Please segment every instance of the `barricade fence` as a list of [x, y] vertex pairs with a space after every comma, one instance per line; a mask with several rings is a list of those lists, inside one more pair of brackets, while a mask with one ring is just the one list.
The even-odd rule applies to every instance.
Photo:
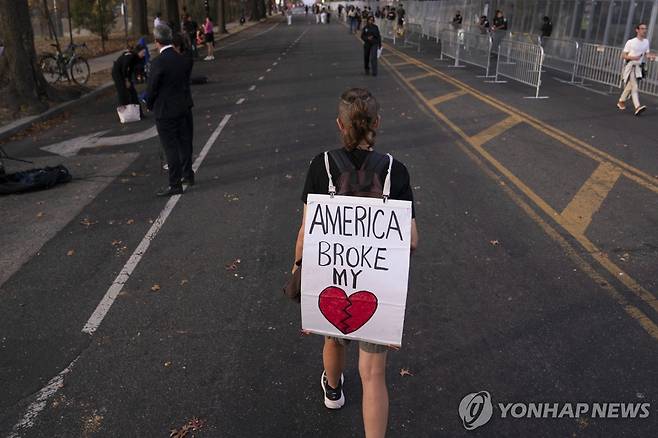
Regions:
[[485, 77], [490, 77], [491, 57], [493, 42], [490, 35], [470, 32], [458, 32], [458, 40], [461, 44], [459, 52], [460, 61], [462, 60], [466, 63], [474, 65], [485, 69]]
[[541, 77], [542, 63], [544, 56], [543, 48], [540, 45], [508, 40], [503, 40], [500, 44], [500, 48], [498, 52], [495, 78], [494, 82], [499, 83], [505, 82], [498, 79], [501, 76], [531, 86], [535, 89], [535, 95], [528, 97], [535, 98], [546, 98], [546, 96], [540, 96], [539, 92], [541, 84]]
[[649, 95], [658, 97], [658, 61], [649, 61], [647, 64], [647, 76], [640, 81], [638, 85], [639, 91]]
[[406, 47], [408, 45], [417, 47], [417, 51], [420, 52], [421, 50], [421, 44], [423, 31], [421, 25], [416, 23], [405, 23], [404, 28], [404, 43]]
[[570, 75], [572, 84], [576, 79], [576, 69], [580, 52], [580, 46], [579, 42], [575, 40], [571, 40], [547, 38], [542, 38], [541, 43], [544, 50], [544, 66]]
[[617, 47], [584, 43], [580, 47], [575, 76], [583, 81], [587, 80], [612, 87], [619, 87], [621, 82], [621, 78], [624, 62], [622, 58], [622, 48]]
[[459, 49], [460, 47], [459, 36], [457, 32], [453, 30], [445, 30], [440, 33], [441, 50], [440, 55], [440, 59], [444, 61], [444, 55], [454, 60], [453, 67], [462, 67], [459, 63]]

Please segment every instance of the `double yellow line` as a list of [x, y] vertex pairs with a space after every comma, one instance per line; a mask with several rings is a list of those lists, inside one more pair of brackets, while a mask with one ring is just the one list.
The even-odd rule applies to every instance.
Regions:
[[[393, 62], [383, 56], [383, 62], [415, 95], [424, 106], [463, 140], [457, 142], [458, 146], [487, 174], [499, 183], [506, 194], [554, 240], [561, 246], [568, 256], [604, 290], [655, 339], [658, 340], [658, 326], [641, 310], [630, 302], [588, 262], [578, 252], [560, 233], [537, 213], [523, 197], [509, 187], [498, 174], [502, 175], [536, 206], [570, 234], [589, 254], [597, 263], [621, 282], [635, 295], [658, 314], [658, 300], [635, 280], [621, 269], [584, 235], [596, 212], [621, 175], [658, 195], [658, 185], [654, 177], [568, 134], [479, 91], [472, 87], [386, 44], [387, 51], [402, 61]], [[483, 147], [485, 143], [520, 123], [524, 123], [554, 139], [560, 143], [599, 163], [597, 168], [562, 212], [556, 211], [526, 184], [509, 170]], [[506, 118], [477, 134], [470, 136], [436, 107], [440, 104], [467, 94], [507, 114]], [[456, 87], [455, 91], [439, 96], [428, 98], [412, 83], [416, 80], [428, 77], [435, 77]], [[414, 65], [425, 72], [407, 78], [396, 68], [403, 65]], [[494, 173], [492, 166], [499, 174]]]

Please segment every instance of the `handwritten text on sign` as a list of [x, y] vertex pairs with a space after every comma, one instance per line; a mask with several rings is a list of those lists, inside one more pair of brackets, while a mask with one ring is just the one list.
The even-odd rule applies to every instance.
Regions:
[[407, 201], [389, 200], [384, 203], [382, 199], [373, 198], [319, 195], [308, 195], [304, 240], [302, 279], [302, 328], [315, 333], [339, 337], [363, 340], [375, 343], [397, 345], [401, 344], [408, 279], [411, 223], [411, 203]]

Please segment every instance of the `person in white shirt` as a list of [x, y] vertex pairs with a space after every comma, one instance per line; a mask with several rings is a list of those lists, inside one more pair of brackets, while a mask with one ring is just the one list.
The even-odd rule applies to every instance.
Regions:
[[646, 38], [647, 32], [647, 25], [644, 23], [639, 23], [635, 29], [637, 36], [627, 41], [623, 49], [622, 58], [626, 61], [622, 75], [622, 79], [625, 85], [624, 89], [617, 103], [617, 107], [621, 110], [625, 110], [626, 106], [625, 101], [631, 96], [635, 109], [636, 117], [646, 110], [646, 106], [640, 104], [638, 90], [638, 80], [643, 78], [642, 67], [645, 60], [655, 61], [656, 55], [650, 52], [649, 42]]
[[157, 12], [154, 19], [154, 29], [165, 24], [161, 18], [161, 13], [159, 12]]

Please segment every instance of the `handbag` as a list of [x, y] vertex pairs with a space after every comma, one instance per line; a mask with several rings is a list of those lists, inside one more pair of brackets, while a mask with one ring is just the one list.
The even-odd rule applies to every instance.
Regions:
[[301, 299], [301, 278], [302, 261], [301, 259], [295, 262], [298, 267], [295, 271], [291, 276], [283, 288], [283, 292], [286, 297], [296, 302], [300, 303]]
[[120, 106], [117, 108], [117, 112], [120, 119], [121, 123], [129, 123], [133, 122], [140, 121], [140, 105], [136, 104], [128, 104], [130, 105]]

